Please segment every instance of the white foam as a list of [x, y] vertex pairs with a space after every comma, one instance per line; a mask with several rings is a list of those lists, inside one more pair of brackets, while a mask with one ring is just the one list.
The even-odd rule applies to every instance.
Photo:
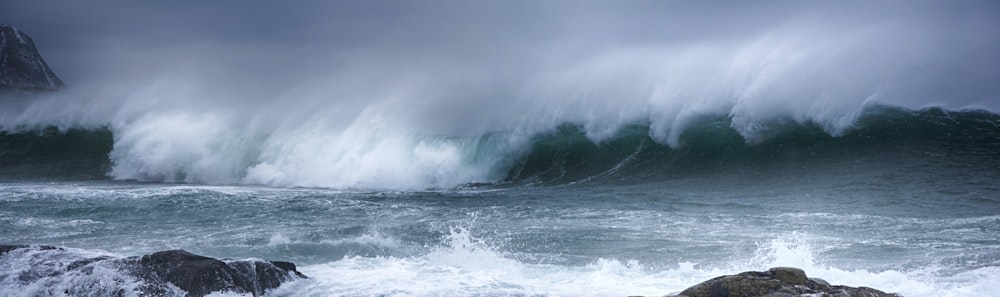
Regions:
[[105, 265], [100, 261], [89, 264], [84, 268], [80, 268], [67, 271], [67, 266], [74, 262], [86, 259], [100, 257], [118, 257], [114, 255], [101, 252], [65, 248], [61, 250], [19, 249], [7, 252], [0, 263], [0, 292], [4, 292], [5, 296], [111, 296], [120, 293], [126, 296], [139, 296], [136, 289], [144, 284], [121, 272], [113, 265]]
[[[341, 238], [333, 240], [322, 240], [317, 243], [321, 244], [335, 246], [351, 244], [357, 244], [376, 247], [389, 248], [401, 247], [403, 244], [393, 237], [387, 236], [377, 231], [371, 231], [360, 235], [346, 238]], [[267, 245], [272, 247], [296, 244], [316, 244], [314, 242], [303, 240], [294, 236], [291, 237], [284, 233], [277, 232], [272, 234], [268, 239]]]
[[408, 258], [379, 257], [375, 258], [352, 257], [331, 263], [305, 266], [299, 269], [314, 279], [303, 294], [309, 296], [351, 295], [356, 296], [446, 296], [503, 295], [595, 296], [653, 295], [662, 294], [673, 288], [681, 286], [681, 282], [658, 282], [655, 276], [651, 276], [635, 261], [600, 260], [585, 267], [566, 267], [542, 264], [525, 264], [503, 256], [469, 234], [465, 229], [457, 228], [452, 231], [444, 245], [423, 256]]
[[953, 275], [942, 275], [941, 268], [931, 267], [917, 271], [843, 269], [825, 265], [817, 259], [803, 234], [790, 233], [761, 244], [754, 258], [720, 267], [700, 265], [696, 263], [680, 262], [672, 269], [650, 269], [633, 260], [599, 259], [585, 266], [563, 266], [520, 262], [497, 251], [462, 228], [454, 228], [442, 246], [425, 255], [405, 258], [389, 257], [351, 257], [330, 263], [303, 266], [299, 269], [312, 277], [311, 282], [291, 284], [273, 291], [275, 295], [328, 296], [477, 296], [488, 295], [525, 296], [626, 296], [634, 295], [657, 296], [678, 292], [690, 286], [717, 276], [751, 270], [763, 270], [778, 266], [791, 266], [803, 268], [810, 277], [818, 277], [837, 285], [866, 286], [911, 297], [936, 296], [997, 296], [998, 267], [979, 268]]
[[[312, 186], [346, 188], [379, 188], [414, 189], [433, 187], [450, 187], [469, 182], [486, 182], [498, 177], [490, 168], [499, 165], [489, 160], [475, 160], [471, 158], [477, 148], [477, 139], [450, 139], [438, 137], [416, 135], [387, 123], [378, 115], [362, 117], [342, 131], [322, 125], [301, 127], [272, 135], [265, 146], [257, 164], [249, 168], [242, 182], [287, 186]], [[504, 158], [503, 152], [498, 152], [497, 158]]]
[[37, 227], [54, 229], [58, 229], [70, 227], [76, 227], [88, 225], [103, 224], [103, 222], [88, 219], [78, 220], [60, 220], [31, 217], [10, 217], [0, 216], [0, 220], [5, 220], [11, 222], [13, 226], [24, 227]]
[[[452, 228], [441, 244], [422, 255], [401, 257], [349, 257], [328, 263], [299, 266], [300, 270], [311, 278], [285, 284], [267, 294], [274, 296], [472, 296], [495, 295], [518, 296], [659, 296], [680, 291], [694, 284], [722, 275], [781, 266], [801, 267], [811, 277], [821, 278], [835, 285], [866, 286], [911, 297], [938, 296], [999, 296], [1000, 267], [992, 266], [956, 269], [933, 264], [913, 270], [844, 268], [817, 257], [813, 238], [808, 234], [796, 232], [777, 235], [770, 240], [761, 242], [752, 257], [737, 259], [730, 263], [701, 264], [682, 261], [672, 266], [654, 268], [635, 260], [599, 258], [588, 264], [568, 266], [524, 261], [474, 236], [465, 227]], [[63, 251], [49, 251], [38, 249], [20, 249], [8, 252], [0, 263], [0, 292], [17, 292], [14, 296], [60, 296], [64, 291], [76, 296], [97, 296], [123, 289], [127, 296], [142, 284], [124, 275], [113, 267], [93, 264], [91, 269], [77, 269], [65, 274], [66, 266], [78, 260], [100, 257], [120, 258], [119, 256], [102, 252], [67, 248]], [[382, 245], [399, 244], [394, 240], [376, 232], [343, 241]], [[295, 239], [275, 234], [271, 239], [272, 244], [285, 244]], [[28, 282], [23, 281], [22, 275], [31, 275]], [[217, 296], [234, 296], [226, 293], [216, 293]]]

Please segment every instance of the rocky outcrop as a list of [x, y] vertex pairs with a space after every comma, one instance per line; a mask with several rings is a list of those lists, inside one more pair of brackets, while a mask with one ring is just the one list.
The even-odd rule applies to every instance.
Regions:
[[63, 87], [63, 83], [46, 64], [37, 50], [32, 39], [27, 35], [13, 26], [5, 24], [0, 24], [0, 93], [32, 93], [42, 91], [53, 91]]
[[888, 293], [866, 287], [854, 287], [831, 285], [820, 279], [808, 278], [803, 270], [797, 268], [779, 267], [763, 272], [753, 271], [719, 277], [700, 283], [672, 296], [679, 297], [788, 297], [801, 296], [824, 297], [900, 297], [900, 295]]
[[[203, 296], [213, 292], [251, 293], [255, 296], [262, 295], [265, 290], [278, 287], [281, 283], [299, 277], [306, 277], [297, 271], [294, 264], [285, 262], [247, 261], [236, 261], [227, 263], [220, 260], [194, 254], [181, 250], [172, 250], [159, 252], [137, 258], [130, 258], [122, 261], [133, 275], [145, 280], [149, 283], [169, 283], [187, 292], [188, 296]], [[157, 295], [165, 293], [157, 287], [145, 288], [146, 293]]]
[[[50, 287], [66, 287], [83, 290], [90, 294], [97, 292], [112, 295], [125, 295], [129, 292], [145, 296], [204, 296], [214, 292], [226, 292], [258, 296], [287, 282], [307, 277], [296, 270], [295, 264], [286, 262], [255, 260], [226, 261], [194, 254], [181, 250], [162, 251], [142, 256], [120, 258], [49, 246], [32, 246], [0, 245], [0, 267], [10, 268], [5, 272], [0, 272], [0, 281], [7, 279], [22, 284], [27, 288]], [[53, 292], [36, 292], [43, 295], [51, 293], [73, 295], [73, 291]], [[98, 274], [93, 271], [116, 271], [110, 274]]]

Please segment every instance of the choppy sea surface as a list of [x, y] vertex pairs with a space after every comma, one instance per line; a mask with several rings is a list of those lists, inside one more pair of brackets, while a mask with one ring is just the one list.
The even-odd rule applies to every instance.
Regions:
[[[604, 142], [591, 142], [579, 126], [567, 125], [533, 136], [522, 149], [487, 158], [497, 135], [488, 135], [476, 142], [476, 155], [463, 161], [501, 173], [484, 182], [418, 188], [308, 187], [242, 182], [218, 183], [177, 180], [113, 179], [104, 175], [123, 163], [90, 159], [89, 150], [107, 157], [112, 139], [108, 130], [14, 133], [4, 134], [5, 171], [0, 181], [0, 243], [57, 245], [81, 255], [135, 256], [168, 249], [184, 249], [197, 254], [229, 259], [258, 258], [295, 262], [310, 279], [290, 282], [268, 293], [281, 296], [661, 296], [720, 275], [792, 265], [833, 284], [872, 287], [909, 296], [1000, 296], [1000, 121], [995, 114], [978, 111], [957, 112], [884, 109], [863, 116], [856, 127], [836, 137], [809, 125], [790, 125], [761, 141], [749, 142], [735, 133], [724, 119], [707, 119], [678, 139], [683, 145], [674, 148], [655, 142], [641, 125], [621, 130], [620, 135]], [[46, 295], [46, 287], [70, 287], [121, 279], [113, 269], [86, 276], [53, 275], [34, 282], [19, 281], [16, 274], [27, 265], [53, 265], [62, 260], [6, 257], [0, 270], [0, 291], [7, 295]], [[439, 138], [437, 144], [470, 143], [469, 139]], [[177, 169], [190, 176], [199, 172], [193, 167]], [[38, 150], [58, 145], [72, 149]], [[99, 168], [90, 176], [84, 168]]]

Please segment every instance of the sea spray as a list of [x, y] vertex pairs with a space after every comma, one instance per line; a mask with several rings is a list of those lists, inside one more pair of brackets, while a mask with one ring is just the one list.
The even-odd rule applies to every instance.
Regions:
[[[873, 117], [870, 111], [897, 107], [904, 113], [940, 105], [937, 110], [967, 112], [966, 108], [981, 108], [987, 113], [997, 111], [995, 82], [998, 67], [977, 67], [994, 62], [994, 39], [981, 40], [935, 28], [935, 24], [898, 16], [898, 21], [866, 20], [880, 26], [851, 25], [834, 31], [828, 20], [794, 19], [734, 40], [700, 40], [687, 43], [631, 44], [578, 54], [569, 59], [516, 67], [480, 67], [494, 64], [487, 58], [456, 65], [433, 55], [411, 59], [379, 59], [384, 51], [336, 54], [329, 59], [354, 66], [316, 69], [308, 79], [279, 80], [269, 73], [245, 72], [243, 59], [266, 60], [255, 53], [217, 56], [214, 45], [186, 46], [136, 54], [161, 62], [180, 54], [200, 59], [219, 58], [203, 65], [193, 62], [162, 65], [129, 79], [102, 76], [61, 93], [49, 94], [34, 99], [0, 100], [0, 131], [23, 132], [54, 126], [61, 130], [107, 128], [115, 136], [109, 175], [114, 179], [221, 184], [397, 189], [446, 188], [469, 183], [492, 183], [508, 178], [520, 159], [531, 158], [533, 139], [559, 131], [564, 124], [576, 127], [595, 146], [616, 140], [638, 125], [652, 142], [674, 150], [687, 148], [692, 135], [712, 122], [724, 128], [723, 138], [735, 135], [748, 144], [763, 144], [792, 130], [813, 129], [834, 137], [856, 135]], [[977, 79], [954, 80], [967, 74]], [[522, 55], [546, 55], [529, 50]], [[962, 23], [974, 27], [990, 23]]]

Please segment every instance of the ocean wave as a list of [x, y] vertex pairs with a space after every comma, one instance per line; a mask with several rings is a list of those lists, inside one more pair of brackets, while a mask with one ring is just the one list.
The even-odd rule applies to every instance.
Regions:
[[[833, 135], [817, 123], [774, 118], [748, 138], [732, 116], [705, 116], [691, 123], [674, 143], [663, 143], [652, 122], [636, 122], [620, 128], [612, 135], [595, 141], [583, 123], [567, 123], [530, 133], [521, 131], [494, 132], [473, 136], [432, 136], [360, 126], [341, 131], [310, 131], [245, 137], [224, 131], [201, 130], [201, 125], [215, 126], [214, 122], [189, 121], [187, 128], [159, 129], [189, 118], [164, 120], [125, 128], [121, 131], [70, 129], [64, 132], [50, 129], [24, 132], [3, 132], [0, 138], [4, 143], [0, 166], [10, 176], [27, 175], [88, 177], [97, 178], [106, 175], [114, 179], [215, 184], [260, 184], [273, 186], [322, 187], [349, 189], [411, 189], [448, 188], [472, 184], [572, 184], [602, 182], [645, 182], [723, 172], [758, 171], [773, 168], [817, 168], [835, 164], [864, 163], [897, 168], [901, 166], [924, 166], [929, 171], [964, 168], [995, 175], [996, 164], [1000, 164], [1000, 115], [982, 110], [951, 111], [937, 108], [914, 110], [873, 104], [860, 114], [854, 124]], [[203, 131], [193, 135], [184, 131]]]

